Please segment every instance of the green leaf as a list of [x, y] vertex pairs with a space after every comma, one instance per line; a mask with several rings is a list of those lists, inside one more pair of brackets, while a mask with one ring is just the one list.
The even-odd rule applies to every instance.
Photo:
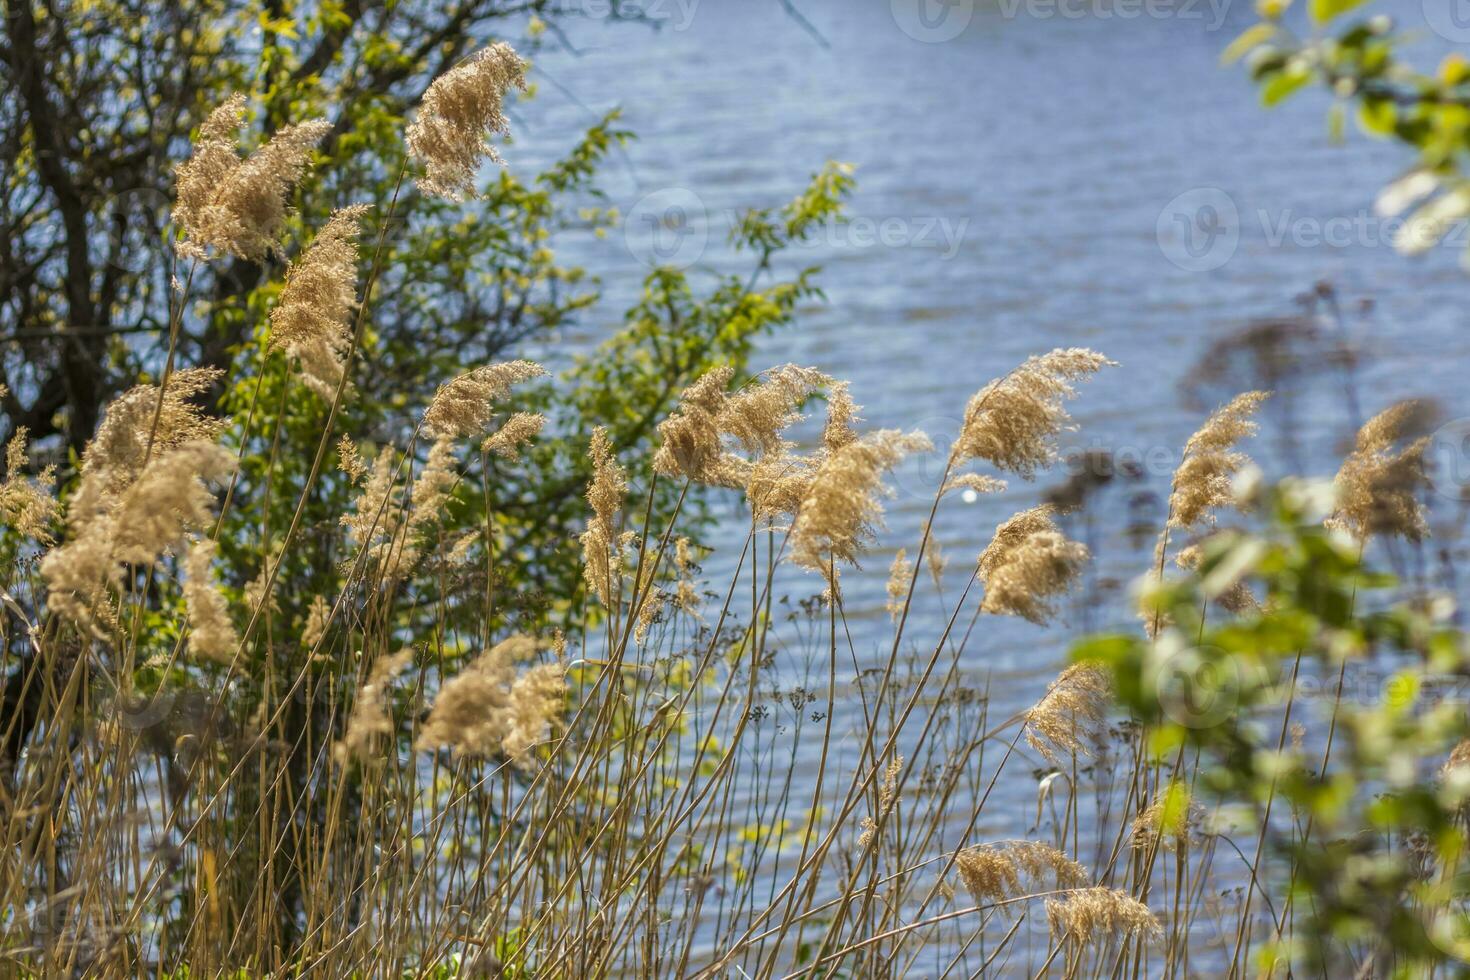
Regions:
[[1311, 0], [1309, 6], [1311, 18], [1315, 24], [1324, 25], [1337, 17], [1362, 5], [1366, 0]]
[[1277, 28], [1274, 24], [1266, 23], [1259, 23], [1247, 29], [1230, 43], [1222, 53], [1220, 57], [1221, 64], [1230, 64], [1236, 61], [1250, 51], [1269, 40], [1275, 35]]
[[1283, 72], [1275, 76], [1264, 88], [1262, 92], [1262, 100], [1264, 105], [1268, 107], [1276, 105], [1283, 101], [1306, 85], [1311, 79], [1311, 72], [1304, 70], [1293, 70]]

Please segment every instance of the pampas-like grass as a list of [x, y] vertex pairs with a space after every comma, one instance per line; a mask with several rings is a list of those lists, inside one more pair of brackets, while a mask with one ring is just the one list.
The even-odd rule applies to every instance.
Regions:
[[1062, 404], [1076, 394], [1074, 385], [1112, 362], [1096, 352], [1078, 347], [1031, 357], [1011, 373], [986, 385], [968, 402], [962, 426], [950, 455], [955, 466], [976, 458], [1027, 478], [1056, 458], [1055, 438], [1070, 420]]
[[509, 123], [504, 113], [504, 96], [513, 89], [525, 91], [527, 64], [511, 46], [500, 41], [482, 50], [436, 79], [428, 88], [419, 107], [416, 120], [406, 130], [406, 140], [410, 153], [424, 165], [425, 173], [417, 182], [423, 192], [458, 201], [473, 195], [475, 173], [484, 159], [502, 163], [499, 153], [486, 139], [487, 133], [509, 134]]
[[856, 564], [859, 554], [873, 536], [881, 515], [882, 477], [906, 455], [933, 447], [923, 433], [903, 433], [896, 430], [882, 430], [865, 435], [842, 446], [822, 461], [799, 508], [792, 534], [793, 560], [803, 567], [827, 573], [831, 561]]
[[444, 683], [420, 732], [417, 744], [422, 751], [449, 747], [456, 756], [492, 756], [501, 752], [520, 764], [528, 764], [533, 746], [546, 738], [549, 729], [559, 717], [565, 700], [565, 669], [560, 663], [540, 664], [518, 671], [516, 665], [534, 656], [541, 645], [530, 637], [517, 635], [503, 641], [476, 658], [469, 666]]
[[1169, 526], [1173, 528], [1191, 528], [1211, 518], [1214, 510], [1228, 506], [1233, 502], [1231, 482], [1236, 473], [1250, 460], [1234, 446], [1257, 431], [1254, 415], [1269, 395], [1265, 392], [1251, 391], [1240, 395], [1211, 415], [1206, 422], [1186, 443], [1182, 460], [1173, 477], [1169, 505]]
[[1400, 536], [1415, 542], [1427, 535], [1427, 524], [1418, 495], [1426, 485], [1425, 454], [1430, 444], [1427, 436], [1417, 436], [1429, 411], [1424, 403], [1410, 400], [1397, 403], [1366, 422], [1357, 435], [1355, 447], [1343, 463], [1335, 479], [1338, 507], [1327, 524], [1346, 530], [1362, 541], [1371, 536]]
[[233, 95], [211, 113], [202, 126], [190, 159], [176, 167], [176, 198], [172, 219], [186, 234], [177, 248], [181, 255], [205, 259], [210, 248], [244, 259], [261, 262], [268, 254], [279, 253], [281, 231], [288, 209], [287, 197], [307, 167], [312, 150], [332, 128], [326, 120], [313, 120], [288, 126], [243, 160], [237, 155], [237, 138], [247, 103], [243, 95]]
[[270, 348], [282, 350], [300, 361], [303, 381], [323, 399], [334, 398], [345, 369], [346, 352], [350, 344], [349, 318], [356, 305], [357, 245], [361, 217], [369, 209], [363, 204], [336, 210], [302, 257], [288, 268], [280, 299], [270, 316], [271, 329]]
[[1099, 668], [1090, 664], [1075, 664], [1070, 666], [1050, 684], [1042, 698], [1023, 714], [1027, 742], [1053, 764], [1060, 764], [1064, 756], [1089, 753], [1089, 743], [1104, 720], [1111, 695], [1111, 686], [1106, 674]]

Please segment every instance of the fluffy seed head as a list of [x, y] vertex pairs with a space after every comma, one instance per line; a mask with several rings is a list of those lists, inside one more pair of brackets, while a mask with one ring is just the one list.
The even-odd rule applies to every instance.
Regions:
[[17, 427], [5, 450], [6, 469], [4, 482], [0, 482], [0, 521], [22, 538], [29, 538], [44, 546], [50, 545], [54, 539], [51, 528], [59, 513], [60, 508], [51, 491], [55, 483], [55, 468], [47, 465], [33, 480], [27, 478], [24, 471], [28, 464], [27, 449], [27, 428]]
[[1022, 879], [1028, 879], [1034, 889], [1054, 888], [1059, 889], [1084, 887], [1090, 878], [1082, 865], [1051, 845], [1032, 841], [1011, 841], [972, 847], [956, 855], [955, 864], [967, 889], [978, 904], [994, 904], [1021, 895]]
[[886, 608], [891, 618], [896, 621], [902, 613], [908, 592], [908, 585], [913, 575], [913, 563], [907, 559], [906, 549], [900, 548], [893, 561], [886, 587], [887, 599]]
[[1173, 528], [1190, 528], [1213, 519], [1212, 511], [1233, 504], [1231, 482], [1235, 475], [1250, 459], [1234, 448], [1241, 440], [1254, 434], [1258, 428], [1253, 416], [1270, 394], [1259, 391], [1248, 391], [1237, 396], [1210, 416], [1205, 423], [1186, 443], [1181, 462], [1173, 477], [1169, 506], [1169, 526]]
[[654, 470], [662, 475], [679, 477], [702, 483], [720, 483], [725, 477], [726, 469], [718, 419], [728, 399], [727, 388], [734, 374], [733, 367], [721, 366], [708, 371], [681, 393], [679, 407], [657, 427], [661, 443], [653, 462]]
[[1111, 684], [1101, 669], [1091, 664], [1073, 664], [1051, 683], [1043, 697], [1023, 715], [1027, 742], [1053, 764], [1060, 764], [1063, 756], [1089, 753], [1089, 742], [1104, 722], [1111, 693]]
[[479, 367], [440, 386], [424, 415], [425, 427], [434, 433], [464, 438], [483, 433], [494, 418], [497, 404], [513, 386], [548, 373], [539, 364], [526, 360], [516, 360]]
[[332, 128], [325, 119], [286, 126], [246, 159], [239, 158], [236, 141], [246, 105], [245, 97], [236, 94], [212, 112], [202, 127], [190, 158], [176, 168], [176, 199], [172, 219], [185, 231], [185, 239], [177, 248], [182, 255], [204, 258], [211, 247], [246, 260], [259, 261], [279, 250], [280, 231], [287, 212], [287, 198], [306, 168], [312, 150]]
[[212, 540], [205, 538], [192, 543], [186, 553], [183, 592], [190, 629], [189, 648], [191, 654], [201, 659], [230, 664], [238, 644], [238, 636], [231, 619], [226, 601], [214, 585], [212, 566], [217, 547]]
[[333, 745], [333, 758], [341, 764], [356, 759], [362, 761], [371, 760], [377, 741], [393, 734], [395, 729], [391, 715], [391, 683], [412, 661], [413, 649], [406, 649], [392, 655], [379, 657], [374, 663], [364, 684], [360, 686], [349, 717], [343, 738]]
[[558, 663], [536, 665], [518, 673], [517, 664], [534, 656], [540, 644], [527, 636], [514, 636], [485, 651], [460, 673], [444, 683], [418, 738], [417, 746], [425, 751], [449, 746], [457, 756], [490, 756], [500, 752], [523, 764], [529, 761], [532, 746], [545, 738], [548, 728], [558, 720], [565, 700], [564, 666]]
[[590, 452], [595, 472], [587, 490], [587, 499], [592, 509], [587, 528], [581, 536], [584, 558], [584, 575], [589, 587], [604, 605], [610, 608], [615, 585], [621, 577], [622, 552], [615, 526], [615, 521], [627, 491], [626, 476], [615, 458], [605, 428], [597, 427], [593, 433]]
[[547, 420], [543, 415], [536, 413], [518, 412], [508, 417], [498, 430], [483, 441], [482, 450], [511, 461], [518, 460], [521, 449], [541, 432]]
[[1048, 465], [1056, 457], [1055, 438], [1070, 421], [1062, 403], [1075, 395], [1074, 383], [1113, 363], [1094, 351], [1073, 347], [1031, 357], [1011, 373], [992, 382], [971, 398], [951, 456], [953, 466], [971, 459], [981, 459], [1030, 479], [1038, 468]]
[[1047, 900], [1045, 906], [1053, 937], [1058, 940], [1069, 938], [1082, 945], [1105, 944], [1121, 936], [1151, 937], [1161, 932], [1157, 919], [1145, 904], [1131, 897], [1128, 892], [1101, 887], [1091, 887], [1074, 891], [1063, 897]]
[[[108, 492], [120, 492], [138, 476], [148, 455], [149, 435], [153, 433], [152, 458], [190, 442], [214, 442], [223, 428], [223, 421], [209, 418], [189, 400], [208, 390], [223, 375], [218, 369], [190, 368], [173, 372], [167, 380], [160, 409], [159, 389], [152, 385], [137, 385], [109, 404], [96, 432], [83, 453], [82, 470], [101, 475]], [[158, 425], [154, 430], [155, 413]]]
[[361, 216], [368, 210], [367, 205], [355, 205], [335, 211], [305, 253], [289, 267], [279, 302], [270, 315], [271, 331], [270, 346], [300, 360], [304, 382], [327, 401], [334, 398], [345, 369], [345, 359], [351, 340], [349, 332], [350, 317], [356, 306], [356, 280]]
[[504, 97], [511, 88], [525, 91], [527, 66], [510, 45], [500, 42], [485, 48], [436, 79], [426, 90], [415, 120], [407, 129], [406, 140], [411, 154], [425, 165], [425, 175], [416, 183], [426, 193], [458, 201], [474, 194], [474, 176], [483, 159], [503, 163], [497, 151], [486, 141], [486, 133], [509, 134], [509, 123], [504, 114]]
[[882, 477], [907, 454], [933, 448], [928, 438], [920, 432], [904, 433], [894, 430], [878, 430], [844, 445], [821, 460], [806, 496], [801, 505], [792, 531], [793, 559], [800, 566], [826, 573], [832, 560], [855, 564], [862, 548], [873, 538], [875, 525], [881, 520]]
[[1335, 481], [1339, 509], [1328, 521], [1329, 526], [1343, 528], [1362, 541], [1371, 536], [1401, 536], [1419, 542], [1429, 531], [1418, 495], [1426, 485], [1425, 454], [1429, 446], [1429, 437], [1411, 438], [1423, 429], [1430, 410], [1425, 403], [1411, 400], [1395, 404], [1364, 424], [1358, 434], [1355, 448], [1343, 462]]
[[1053, 600], [1067, 592], [1075, 582], [1090, 554], [1084, 545], [1067, 539], [1057, 530], [1051, 518], [1052, 510], [1048, 504], [1019, 513], [1000, 525], [991, 543], [979, 558], [979, 576], [985, 584], [984, 611], [999, 615], [1016, 615], [1038, 624], [1047, 622], [1055, 613]]

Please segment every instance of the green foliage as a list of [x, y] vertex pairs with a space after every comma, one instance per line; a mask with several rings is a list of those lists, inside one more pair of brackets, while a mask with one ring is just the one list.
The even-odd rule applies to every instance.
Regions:
[[1376, 207], [1383, 216], [1405, 215], [1394, 239], [1395, 246], [1408, 254], [1422, 252], [1443, 240], [1454, 224], [1470, 216], [1470, 188], [1465, 171], [1470, 163], [1470, 64], [1459, 52], [1446, 56], [1432, 75], [1406, 64], [1398, 52], [1411, 37], [1385, 15], [1351, 18], [1367, 0], [1310, 0], [1311, 36], [1300, 37], [1284, 23], [1290, 0], [1261, 0], [1256, 6], [1262, 20], [1245, 31], [1224, 51], [1224, 61], [1243, 59], [1267, 106], [1276, 105], [1311, 85], [1320, 85], [1335, 97], [1328, 116], [1329, 135], [1339, 140], [1350, 114], [1360, 130], [1372, 137], [1397, 140], [1412, 149], [1419, 159], [1414, 169], [1382, 191]]
[[[1324, 487], [1289, 482], [1258, 500], [1264, 531], [1222, 533], [1212, 542], [1197, 574], [1158, 585], [1144, 599], [1163, 624], [1154, 642], [1132, 633], [1094, 637], [1074, 648], [1073, 660], [1106, 665], [1121, 704], [1144, 725], [1149, 746], [1164, 765], [1199, 757], [1195, 791], [1248, 815], [1241, 826], [1263, 828], [1276, 862], [1262, 862], [1259, 887], [1274, 896], [1275, 939], [1259, 955], [1333, 973], [1360, 956], [1376, 964], [1375, 975], [1417, 975], [1458, 960], [1466, 950], [1470, 881], [1465, 875], [1465, 806], [1470, 797], [1470, 770], [1439, 765], [1470, 729], [1461, 700], [1434, 696], [1447, 682], [1455, 692], [1470, 673], [1470, 641], [1451, 621], [1451, 605], [1444, 600], [1388, 602], [1392, 580], [1365, 567], [1359, 545], [1320, 524], [1331, 498]], [[1260, 605], [1237, 618], [1209, 614], [1219, 598], [1244, 581], [1260, 591]], [[1305, 721], [1320, 737], [1304, 742], [1287, 737], [1293, 721]], [[1367, 691], [1359, 677], [1374, 678]]]

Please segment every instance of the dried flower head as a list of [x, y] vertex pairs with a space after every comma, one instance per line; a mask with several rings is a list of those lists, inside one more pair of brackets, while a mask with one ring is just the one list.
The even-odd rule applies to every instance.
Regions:
[[859, 552], [874, 535], [874, 527], [881, 519], [882, 477], [907, 454], [933, 448], [928, 438], [920, 432], [904, 433], [894, 430], [878, 430], [844, 445], [822, 459], [798, 512], [792, 533], [793, 559], [799, 566], [828, 573], [830, 562], [856, 563]]
[[287, 197], [307, 166], [311, 151], [332, 128], [326, 120], [314, 120], [286, 127], [275, 134], [266, 143], [242, 161], [237, 152], [237, 139], [247, 101], [242, 95], [234, 95], [213, 111], [202, 126], [190, 158], [176, 167], [176, 198], [172, 219], [185, 231], [185, 239], [178, 247], [179, 254], [203, 258], [210, 247], [247, 260], [258, 261], [278, 250], [281, 228], [287, 212]]
[[828, 409], [822, 437], [823, 451], [830, 454], [858, 438], [853, 424], [857, 421], [858, 407], [852, 399], [848, 383], [829, 378], [828, 385]]
[[1184, 794], [1175, 797], [1169, 792], [1159, 794], [1134, 820], [1131, 829], [1131, 846], [1136, 849], [1160, 847], [1171, 851], [1181, 847], [1188, 848], [1196, 825], [1203, 816], [1204, 810]]
[[1113, 363], [1096, 352], [1081, 348], [1059, 349], [1030, 358], [1005, 377], [993, 381], [971, 398], [951, 455], [952, 466], [973, 459], [981, 459], [1030, 479], [1038, 468], [1049, 464], [1056, 457], [1054, 438], [1070, 421], [1062, 403], [1075, 395], [1074, 383]]
[[511, 461], [518, 460], [521, 449], [541, 432], [547, 421], [545, 416], [537, 413], [517, 412], [506, 419], [499, 429], [482, 442], [482, 450]]
[[1028, 879], [1033, 889], [1063, 889], [1084, 887], [1090, 879], [1086, 869], [1079, 863], [1051, 845], [1033, 841], [1010, 841], [967, 848], [956, 855], [955, 863], [964, 885], [978, 904], [992, 904], [1019, 896], [1022, 892], [1022, 880]]
[[359, 688], [342, 738], [332, 746], [333, 758], [341, 764], [353, 760], [370, 761], [377, 740], [393, 735], [395, 728], [391, 714], [391, 681], [412, 663], [413, 649], [405, 649], [390, 656], [381, 656], [374, 662], [367, 679]]
[[22, 538], [29, 538], [44, 546], [53, 543], [51, 528], [61, 509], [51, 493], [55, 483], [55, 467], [47, 466], [33, 479], [28, 479], [24, 472], [28, 464], [27, 447], [28, 430], [23, 426], [18, 426], [7, 445], [5, 454], [6, 466], [5, 479], [0, 484], [0, 522]]
[[301, 363], [303, 381], [324, 399], [334, 398], [344, 374], [346, 356], [351, 344], [349, 329], [351, 315], [356, 306], [356, 285], [360, 220], [368, 206], [356, 205], [334, 211], [330, 219], [298, 261], [289, 266], [279, 302], [270, 315], [270, 349], [283, 350]]
[[1429, 445], [1429, 437], [1412, 438], [1422, 431], [1430, 410], [1426, 403], [1410, 400], [1395, 404], [1364, 424], [1357, 436], [1355, 448], [1344, 461], [1335, 480], [1339, 508], [1327, 524], [1346, 530], [1362, 541], [1373, 535], [1401, 536], [1419, 542], [1429, 531], [1418, 495], [1426, 485], [1425, 454]]
[[1249, 391], [1236, 396], [1231, 402], [1214, 412], [1205, 423], [1186, 443], [1181, 462], [1173, 477], [1169, 506], [1169, 528], [1190, 528], [1212, 519], [1212, 511], [1234, 503], [1231, 482], [1237, 472], [1250, 461], [1248, 457], [1234, 448], [1241, 440], [1254, 434], [1258, 428], [1253, 416], [1270, 394], [1258, 391]]
[[214, 442], [223, 428], [223, 422], [206, 416], [191, 400], [209, 390], [222, 375], [218, 369], [190, 368], [173, 372], [167, 380], [160, 405], [159, 389], [151, 384], [135, 386], [112, 402], [83, 454], [82, 470], [103, 476], [106, 489], [113, 493], [120, 492], [138, 476], [149, 453], [150, 434], [152, 438], [151, 459], [189, 442]]
[[527, 63], [507, 43], [499, 42], [487, 47], [433, 81], [425, 93], [414, 122], [407, 128], [406, 139], [411, 154], [425, 164], [426, 174], [416, 182], [423, 192], [459, 201], [473, 194], [475, 173], [485, 158], [501, 164], [499, 153], [487, 142], [486, 133], [509, 134], [509, 123], [504, 113], [504, 97], [511, 88], [525, 91]]
[[679, 407], [658, 426], [660, 445], [653, 462], [656, 473], [707, 483], [717, 482], [724, 471], [722, 459], [724, 454], [718, 420], [727, 400], [727, 388], [734, 374], [733, 367], [721, 366], [708, 371], [681, 393]]
[[519, 635], [506, 639], [478, 657], [460, 673], [444, 683], [418, 739], [418, 748], [428, 750], [451, 746], [456, 756], [490, 756], [500, 751], [521, 764], [529, 761], [532, 746], [545, 738], [547, 729], [558, 720], [565, 700], [564, 666], [558, 663], [535, 665], [518, 674], [516, 665], [534, 656], [540, 645], [533, 639]]
[[1089, 556], [1085, 546], [1064, 537], [1053, 525], [1048, 504], [1018, 514], [998, 527], [994, 539], [979, 558], [979, 575], [986, 586], [982, 609], [991, 614], [1020, 616], [1034, 623], [1043, 624], [1055, 614], [1053, 599], [1064, 594], [1072, 587]]
[[495, 416], [496, 405], [513, 386], [546, 374], [545, 368], [529, 360], [516, 360], [479, 367], [440, 386], [424, 415], [425, 427], [434, 434], [469, 437], [485, 431]]
[[622, 552], [615, 526], [616, 517], [622, 506], [627, 490], [626, 476], [615, 458], [605, 429], [599, 426], [593, 432], [590, 451], [595, 473], [587, 491], [587, 499], [593, 511], [586, 530], [581, 537], [584, 559], [584, 575], [589, 587], [605, 606], [611, 606], [615, 585], [621, 577]]
[[212, 566], [216, 550], [215, 542], [207, 538], [192, 542], [186, 554], [183, 593], [190, 627], [189, 650], [196, 657], [225, 664], [231, 663], [238, 643], [238, 636], [230, 617], [227, 602], [214, 585]]
[[1131, 897], [1128, 892], [1100, 886], [1075, 890], [1064, 897], [1047, 900], [1045, 906], [1053, 937], [1058, 940], [1069, 938], [1082, 945], [1105, 943], [1121, 936], [1151, 937], [1161, 932], [1157, 919], [1145, 904]]
[[900, 548], [896, 554], [891, 566], [886, 586], [887, 600], [886, 608], [891, 618], [896, 622], [903, 611], [908, 594], [909, 582], [913, 579], [914, 565], [907, 559], [906, 549]]
[[1088, 754], [1090, 741], [1104, 722], [1112, 688], [1107, 677], [1098, 666], [1080, 663], [1070, 666], [1050, 684], [1042, 698], [1022, 715], [1027, 742], [1053, 764], [1060, 764], [1064, 755]]
[[308, 611], [307, 618], [302, 630], [301, 641], [304, 648], [309, 651], [315, 651], [325, 635], [330, 622], [331, 608], [328, 602], [321, 594], [313, 596]]
[[865, 849], [874, 843], [880, 825], [879, 821], [886, 818], [888, 814], [900, 801], [898, 794], [898, 783], [904, 764], [904, 758], [900, 755], [894, 755], [885, 768], [883, 778], [879, 788], [878, 812], [880, 816], [876, 819], [870, 815], [865, 815], [861, 823], [862, 831], [858, 840], [859, 847]]
[[990, 477], [972, 473], [962, 473], [951, 476], [944, 484], [941, 489], [941, 494], [947, 494], [955, 490], [969, 491], [976, 494], [984, 494], [997, 493], [1004, 491], [1008, 485], [1004, 481]]
[[766, 372], [758, 381], [725, 399], [716, 421], [719, 432], [734, 438], [745, 451], [753, 455], [779, 455], [786, 449], [781, 433], [801, 418], [797, 408], [817, 391], [834, 384], [830, 377], [813, 369], [787, 364]]
[[212, 442], [186, 442], [152, 458], [120, 494], [111, 486], [109, 468], [83, 469], [81, 480], [67, 507], [68, 540], [45, 556], [40, 570], [49, 587], [49, 607], [80, 624], [88, 625], [105, 616], [102, 592], [107, 586], [120, 583], [124, 565], [144, 566], [183, 543], [188, 532], [201, 530], [211, 519], [213, 496], [206, 483], [221, 479], [234, 469], [235, 457]]

